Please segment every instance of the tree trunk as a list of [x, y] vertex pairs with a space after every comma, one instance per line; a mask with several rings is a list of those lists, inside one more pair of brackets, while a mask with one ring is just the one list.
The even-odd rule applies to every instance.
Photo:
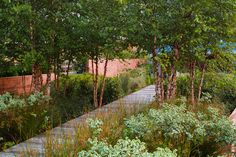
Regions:
[[71, 58], [73, 57], [71, 56], [70, 55], [69, 60], [67, 68], [66, 75], [68, 77], [70, 69], [70, 67], [72, 60]]
[[160, 95], [161, 93], [160, 98], [161, 103], [164, 99], [165, 94], [164, 85], [164, 79], [163, 72], [162, 68], [160, 64], [158, 64], [158, 69], [160, 84]]
[[164, 84], [164, 78], [163, 71], [161, 71], [161, 101], [164, 101], [165, 97], [165, 93]]
[[176, 98], [177, 83], [177, 73], [174, 65], [173, 64], [172, 71], [172, 75], [171, 90], [170, 99], [172, 99]]
[[53, 69], [54, 73], [54, 77], [55, 81], [54, 86], [57, 91], [56, 85], [57, 83], [56, 84], [57, 80], [57, 76], [56, 67], [56, 61], [54, 59], [54, 65]]
[[57, 73], [56, 86], [57, 91], [59, 91], [60, 87], [60, 67], [59, 60], [59, 56], [58, 56], [56, 68], [57, 69]]
[[104, 69], [104, 73], [101, 87], [101, 92], [100, 96], [99, 107], [101, 107], [103, 102], [103, 97], [104, 93], [105, 85], [106, 76], [107, 72], [108, 58], [106, 58], [105, 61]]
[[174, 63], [173, 61], [171, 69], [172, 73], [172, 78], [171, 89], [171, 93], [170, 98], [172, 99], [176, 98], [177, 82], [177, 73], [175, 65], [177, 61], [179, 58], [180, 55], [179, 48], [178, 42], [177, 44], [175, 41], [173, 50], [174, 52]]
[[177, 83], [176, 70], [174, 65], [172, 63], [171, 72], [171, 73], [168, 79], [167, 94], [167, 100], [172, 99], [174, 99], [176, 97]]
[[42, 87], [42, 80], [43, 82], [42, 78], [42, 74], [40, 68], [40, 67], [36, 62], [34, 65], [33, 63], [32, 70], [32, 83], [34, 88], [34, 92], [40, 92]]
[[[50, 95], [50, 87], [51, 87], [51, 70], [49, 66], [48, 72], [47, 71], [46, 88], [45, 88], [45, 95]], [[50, 65], [49, 65], [50, 66]]]
[[97, 98], [98, 90], [98, 58], [96, 55], [95, 60], [95, 73], [94, 70], [94, 65], [93, 65], [94, 63], [92, 59], [92, 67], [93, 71], [92, 69], [93, 73], [93, 95], [94, 105], [97, 109], [99, 104], [98, 103], [98, 96]]
[[93, 85], [93, 99], [95, 107], [96, 107], [96, 100], [95, 87], [95, 77], [94, 64], [94, 58], [91, 59], [92, 65], [92, 71]]
[[157, 47], [156, 44], [156, 40], [157, 40], [155, 36], [153, 39], [152, 57], [153, 63], [153, 69], [155, 77], [155, 86], [156, 98], [157, 102], [161, 102], [161, 90], [160, 90], [161, 88], [160, 83], [160, 79], [158, 69], [157, 55], [156, 52]]
[[68, 60], [68, 63], [66, 71], [66, 79], [64, 87], [64, 95], [66, 95], [66, 92], [68, 84], [68, 79], [70, 67], [72, 61], [71, 56], [71, 54]]
[[168, 80], [167, 91], [166, 98], [168, 101], [171, 97], [172, 92], [171, 94], [172, 91], [172, 79], [173, 75], [172, 71], [169, 77], [168, 76]]
[[59, 59], [58, 60], [59, 56], [57, 56], [58, 58], [54, 60], [54, 69], [55, 81], [55, 85], [54, 83], [56, 91], [59, 91], [60, 85], [59, 79], [60, 75], [60, 66], [58, 62], [60, 61], [58, 61]]
[[204, 80], [206, 67], [206, 63], [203, 63], [202, 70], [201, 78], [200, 81], [198, 91], [198, 100], [199, 102], [201, 97], [202, 91], [202, 89]]
[[192, 61], [194, 62], [191, 62], [191, 68], [190, 66], [191, 71], [190, 69], [191, 84], [191, 103], [194, 104], [195, 104], [195, 89], [194, 85], [195, 79], [195, 69], [196, 61]]

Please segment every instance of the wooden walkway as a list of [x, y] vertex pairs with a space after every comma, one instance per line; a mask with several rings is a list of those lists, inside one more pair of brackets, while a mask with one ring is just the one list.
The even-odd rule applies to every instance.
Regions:
[[144, 106], [149, 104], [155, 100], [154, 98], [155, 94], [155, 86], [151, 85], [140, 90], [125, 97], [108, 104], [100, 108], [88, 113], [81, 116], [65, 123], [60, 126], [53, 129], [46, 134], [43, 134], [32, 138], [26, 141], [12, 147], [8, 149], [3, 152], [0, 152], [0, 157], [18, 157], [22, 156], [25, 152], [35, 152], [36, 156], [38, 156], [43, 157], [45, 153], [44, 145], [48, 135], [52, 139], [62, 140], [65, 135], [67, 134], [71, 135], [75, 135], [76, 134], [75, 127], [85, 122], [86, 119], [90, 117], [96, 117], [97, 113], [111, 112], [111, 111], [115, 112], [119, 109], [121, 105], [128, 111], [131, 108], [136, 108], [136, 109], [144, 107]]

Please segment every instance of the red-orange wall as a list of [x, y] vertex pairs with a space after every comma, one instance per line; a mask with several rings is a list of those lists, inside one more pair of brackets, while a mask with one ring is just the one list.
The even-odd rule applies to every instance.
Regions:
[[[111, 77], [116, 76], [126, 69], [133, 69], [137, 67], [141, 61], [138, 59], [129, 59], [123, 60], [116, 59], [108, 61], [107, 72], [107, 77]], [[0, 94], [2, 94], [6, 92], [9, 92], [17, 94], [23, 94], [24, 92], [23, 77], [21, 76], [16, 76], [12, 77], [6, 77], [0, 78]], [[25, 75], [25, 91], [26, 93], [30, 93], [31, 83], [32, 77], [31, 75], [27, 75], [26, 77]], [[103, 75], [104, 70], [104, 66], [105, 62], [104, 61], [100, 61], [98, 68], [99, 67], [98, 73], [99, 71], [99, 75]], [[89, 62], [88, 70], [91, 74], [92, 72], [92, 63], [90, 59]], [[43, 84], [47, 83], [46, 82], [46, 74], [43, 74]], [[51, 77], [52, 77], [51, 80], [54, 80], [54, 74], [52, 74]]]
[[[13, 77], [6, 77], [0, 78], [0, 94], [2, 94], [6, 92], [9, 92], [17, 94], [22, 94], [24, 93], [23, 82], [23, 77], [21, 76], [15, 76]], [[26, 75], [25, 78], [25, 91], [26, 93], [30, 93], [31, 83], [32, 79], [32, 75]], [[47, 75], [45, 74], [43, 74], [43, 84], [47, 83], [46, 82], [46, 79]], [[51, 78], [53, 80], [54, 80], [54, 76], [52, 73]]]
[[[114, 60], [110, 60], [108, 61], [107, 72], [107, 77], [111, 77], [116, 76], [122, 72], [123, 71], [129, 69], [135, 69], [141, 62], [141, 60], [139, 59], [127, 59], [123, 60], [115, 59]], [[99, 75], [103, 75], [104, 71], [104, 67], [105, 61], [100, 61], [98, 67], [98, 71]], [[92, 62], [93, 61], [89, 60], [89, 73], [92, 73]], [[94, 66], [95, 68], [95, 65]]]

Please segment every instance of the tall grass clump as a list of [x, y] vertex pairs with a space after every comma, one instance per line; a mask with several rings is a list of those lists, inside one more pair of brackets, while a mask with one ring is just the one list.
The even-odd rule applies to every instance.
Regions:
[[56, 122], [57, 112], [54, 105], [51, 104], [51, 98], [47, 96], [43, 95], [43, 93], [38, 93], [32, 94], [27, 97], [14, 96], [9, 93], [4, 93], [6, 94], [0, 95], [0, 137], [2, 137], [0, 141], [0, 149], [5, 149], [11, 146], [38, 134], [50, 128], [53, 124], [58, 122]]

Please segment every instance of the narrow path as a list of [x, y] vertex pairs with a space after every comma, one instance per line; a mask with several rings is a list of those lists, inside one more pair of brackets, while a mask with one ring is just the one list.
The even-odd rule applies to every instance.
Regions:
[[62, 140], [62, 139], [66, 134], [71, 135], [75, 135], [75, 127], [79, 124], [84, 123], [87, 118], [90, 117], [95, 117], [98, 113], [111, 112], [115, 112], [119, 109], [121, 105], [128, 111], [132, 108], [141, 108], [149, 104], [154, 101], [155, 89], [154, 85], [153, 85], [146, 87], [138, 91], [106, 105], [99, 109], [97, 109], [65, 123], [60, 126], [53, 129], [48, 133], [48, 135], [43, 134], [32, 138], [26, 141], [12, 147], [4, 151], [5, 152], [0, 152], [0, 157], [17, 157], [23, 155], [24, 152], [34, 152], [39, 156], [43, 157], [45, 152], [44, 147], [45, 141], [46, 143], [47, 136], [50, 136], [51, 140], [53, 138], [58, 140]]

